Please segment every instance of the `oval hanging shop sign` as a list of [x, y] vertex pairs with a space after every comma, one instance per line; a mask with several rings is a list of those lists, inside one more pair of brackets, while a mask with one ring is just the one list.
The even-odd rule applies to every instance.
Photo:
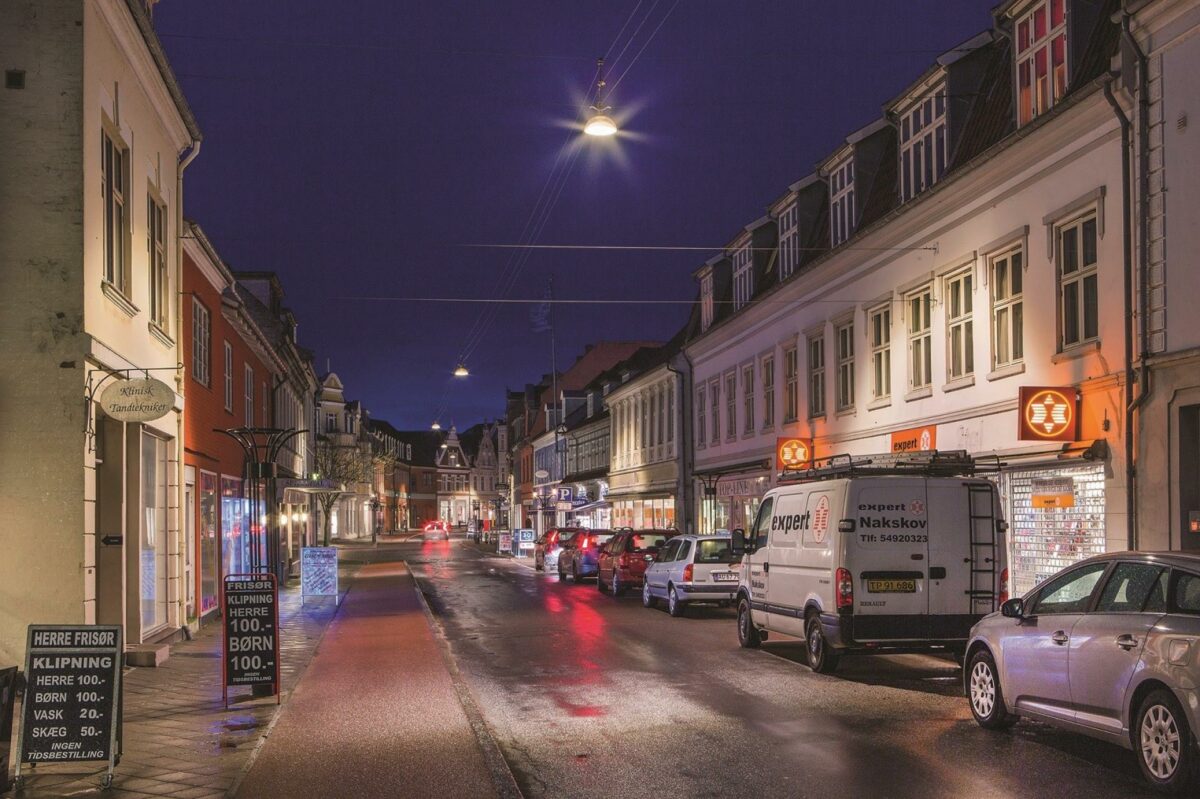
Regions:
[[116, 420], [126, 422], [144, 422], [156, 420], [166, 415], [174, 407], [175, 393], [168, 385], [154, 378], [124, 380], [110, 385], [101, 393], [100, 406], [107, 415]]

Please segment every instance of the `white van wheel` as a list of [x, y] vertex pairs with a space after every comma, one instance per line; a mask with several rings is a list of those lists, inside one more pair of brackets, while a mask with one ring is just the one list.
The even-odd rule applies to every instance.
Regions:
[[744, 648], [758, 648], [761, 644], [761, 637], [758, 630], [754, 625], [751, 616], [750, 604], [747, 599], [743, 598], [738, 602], [737, 619], [739, 645]]
[[824, 674], [832, 673], [838, 665], [838, 655], [832, 651], [825, 639], [821, 626], [819, 615], [813, 612], [808, 615], [806, 626], [806, 648], [810, 667], [814, 672]]

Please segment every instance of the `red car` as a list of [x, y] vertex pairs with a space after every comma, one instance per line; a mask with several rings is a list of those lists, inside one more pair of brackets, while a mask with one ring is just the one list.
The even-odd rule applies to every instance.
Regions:
[[431, 520], [424, 524], [422, 530], [424, 539], [442, 539], [448, 541], [450, 537], [448, 524], [443, 520]]
[[678, 535], [677, 531], [659, 530], [625, 530], [617, 533], [600, 549], [598, 563], [597, 586], [600, 591], [609, 591], [615, 596], [619, 596], [629, 587], [640, 588], [643, 582], [646, 566], [671, 537]]

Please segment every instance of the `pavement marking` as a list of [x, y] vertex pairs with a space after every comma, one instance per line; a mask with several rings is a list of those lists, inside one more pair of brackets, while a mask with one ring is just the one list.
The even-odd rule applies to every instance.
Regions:
[[431, 629], [439, 644], [444, 661], [461, 704], [483, 753], [485, 761], [489, 767], [498, 796], [502, 799], [524, 799], [513, 773], [479, 708], [465, 680], [458, 668], [448, 640], [440, 623], [434, 615], [425, 598], [417, 572], [404, 560], [405, 565], [413, 579], [416, 593]]

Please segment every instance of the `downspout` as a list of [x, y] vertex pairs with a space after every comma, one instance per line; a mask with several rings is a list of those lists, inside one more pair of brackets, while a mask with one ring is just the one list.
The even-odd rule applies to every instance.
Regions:
[[[1150, 114], [1148, 80], [1148, 59], [1131, 32], [1131, 16], [1126, 10], [1121, 17], [1122, 37], [1137, 59], [1137, 168], [1138, 176], [1137, 191], [1138, 199], [1137, 204], [1139, 224], [1136, 276], [1138, 315], [1139, 351], [1138, 395], [1129, 402], [1129, 419], [1135, 413], [1140, 413], [1151, 392], [1149, 360], [1149, 303], [1148, 296], [1149, 226], [1148, 214], [1150, 197], [1149, 184], [1150, 161], [1149, 150]], [[1136, 496], [1132, 521], [1134, 532], [1131, 536], [1131, 550], [1136, 544]], [[1128, 438], [1134, 429], [1130, 426], [1126, 431]]]
[[694, 469], [691, 425], [692, 415], [691, 409], [693, 366], [685, 351], [681, 348], [677, 355], [686, 366], [683, 370], [676, 369], [669, 359], [666, 365], [668, 370], [679, 377], [680, 394], [677, 412], [679, 416], [676, 442], [679, 466], [679, 494], [681, 508], [677, 508], [677, 518], [682, 518], [684, 533], [696, 533], [694, 514], [695, 508], [693, 493], [694, 486], [693, 473]]
[[1111, 73], [1103, 85], [1104, 94], [1119, 121], [1121, 133], [1122, 175], [1122, 225], [1124, 289], [1123, 300], [1125, 317], [1124, 334], [1125, 382], [1124, 446], [1126, 478], [1127, 549], [1134, 550], [1136, 545], [1135, 525], [1136, 503], [1134, 452], [1134, 442], [1131, 425], [1135, 408], [1134, 383], [1132, 311], [1133, 301], [1133, 265], [1131, 223], [1131, 175], [1130, 171], [1131, 123], [1113, 93], [1112, 86], [1117, 74]]
[[[183, 328], [183, 236], [184, 226], [183, 203], [183, 172], [201, 151], [201, 140], [193, 139], [185, 155], [181, 154], [176, 176], [175, 196], [176, 222], [175, 294], [177, 327], [176, 332], [176, 344], [179, 362], [183, 363], [183, 344], [185, 332]], [[177, 415], [177, 493], [176, 502], [181, 514], [187, 513], [186, 499], [185, 432], [185, 416], [188, 409], [185, 401], [182, 412]], [[187, 640], [191, 638], [191, 632], [186, 614], [186, 599], [189, 587], [184, 586], [181, 597], [182, 622], [179, 626]], [[187, 365], [183, 364], [176, 372], [176, 393], [184, 397], [185, 380]], [[179, 575], [185, 575], [183, 564], [185, 560], [182, 546], [177, 566]], [[177, 533], [186, 547], [186, 518]], [[195, 568], [199, 567], [198, 560], [194, 560]], [[197, 609], [197, 626], [199, 622], [199, 613]]]

